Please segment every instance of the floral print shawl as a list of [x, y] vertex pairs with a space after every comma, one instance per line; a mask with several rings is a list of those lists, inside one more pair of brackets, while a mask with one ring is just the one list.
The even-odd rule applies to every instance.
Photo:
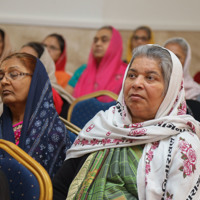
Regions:
[[[53, 176], [62, 164], [65, 157], [66, 151], [71, 145], [67, 131], [64, 125], [60, 120], [53, 103], [52, 90], [48, 76], [46, 70], [38, 58], [33, 76], [30, 87], [26, 105], [23, 123], [21, 131], [21, 135], [19, 141], [19, 147], [20, 147], [37, 161], [45, 168], [51, 177]], [[0, 119], [0, 138], [11, 141], [11, 142], [15, 143], [14, 134], [12, 126], [11, 113], [8, 107], [4, 104], [4, 111]]]

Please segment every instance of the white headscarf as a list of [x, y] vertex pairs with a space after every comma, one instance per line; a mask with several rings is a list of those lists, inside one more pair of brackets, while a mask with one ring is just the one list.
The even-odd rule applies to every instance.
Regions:
[[189, 44], [185, 39], [180, 37], [175, 37], [177, 38], [172, 38], [168, 39], [165, 43], [164, 46], [167, 46], [165, 45], [172, 42], [181, 45], [177, 42], [179, 41], [176, 42], [176, 40], [180, 40], [187, 46], [187, 51], [185, 61], [183, 68], [184, 83], [185, 93], [186, 99], [191, 99], [196, 100], [198, 96], [199, 94], [200, 96], [200, 85], [194, 81], [191, 75], [189, 70], [191, 62], [191, 48]]
[[45, 48], [44, 47], [44, 51], [41, 57], [40, 58], [41, 61], [45, 67], [49, 77], [52, 87], [59, 93], [61, 97], [67, 101], [67, 102], [71, 104], [75, 99], [74, 97], [73, 97], [65, 90], [58, 84], [55, 76], [55, 64], [53, 60], [49, 54], [47, 49]]
[[[140, 123], [132, 124], [132, 120], [124, 101], [123, 89], [129, 65], [126, 70], [121, 91], [118, 98], [118, 103], [114, 106], [110, 107], [108, 111], [100, 111], [93, 119], [88, 122], [79, 134], [72, 147], [67, 152], [66, 159], [79, 157], [92, 152], [106, 148], [121, 147], [132, 146], [140, 144], [145, 144], [165, 139], [178, 134], [183, 131], [192, 132], [196, 132], [199, 137], [200, 130], [199, 123], [191, 116], [186, 114], [185, 92], [183, 86], [182, 73], [182, 66], [178, 58], [171, 52], [167, 49], [170, 53], [173, 65], [171, 77], [166, 95], [157, 112], [155, 119], [150, 120]], [[165, 127], [159, 126], [164, 123], [168, 124]]]

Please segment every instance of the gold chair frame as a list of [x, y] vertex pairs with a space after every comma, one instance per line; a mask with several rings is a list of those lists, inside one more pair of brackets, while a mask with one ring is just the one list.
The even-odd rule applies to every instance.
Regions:
[[71, 116], [74, 108], [77, 103], [84, 100], [97, 97], [102, 96], [108, 96], [112, 98], [113, 100], [117, 100], [118, 96], [118, 95], [110, 91], [106, 90], [101, 90], [99, 91], [98, 91], [82, 96], [74, 100], [70, 106], [68, 112], [67, 119], [70, 123], [71, 119]]
[[23, 165], [33, 173], [37, 179], [39, 184], [40, 190], [40, 195], [39, 200], [52, 200], [53, 196], [53, 192], [52, 183], [50, 178], [46, 170], [36, 161], [18, 146], [11, 142], [6, 140], [0, 139], [0, 148], [7, 152], [9, 154], [15, 159]]
[[72, 123], [65, 119], [61, 117], [60, 116], [61, 121], [65, 124], [66, 128], [77, 135], [78, 135], [81, 130], [81, 129]]

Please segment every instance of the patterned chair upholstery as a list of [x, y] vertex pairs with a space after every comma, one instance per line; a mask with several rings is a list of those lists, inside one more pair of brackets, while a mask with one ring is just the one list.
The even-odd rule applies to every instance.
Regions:
[[39, 199], [40, 194], [40, 190], [38, 182], [36, 178], [33, 173], [32, 173], [20, 163], [16, 160], [12, 158], [0, 158], [0, 167], [4, 172], [7, 178], [9, 185], [10, 196], [12, 200], [18, 199], [23, 200], [35, 200]]
[[[110, 107], [116, 104], [116, 101], [118, 96], [115, 94], [109, 91], [101, 90], [103, 91], [98, 91], [91, 94], [85, 95], [76, 99], [70, 106], [69, 108], [67, 120], [71, 122], [77, 126], [82, 129], [89, 120], [91, 119], [101, 110], [105, 111], [106, 110]], [[104, 95], [107, 95], [114, 99], [112, 100], [114, 101], [107, 103], [101, 102], [96, 99], [96, 97]]]
[[[6, 176], [8, 181], [11, 200], [52, 200], [53, 193], [52, 184], [49, 176], [45, 169], [36, 161], [19, 147], [11, 142], [1, 139], [0, 140], [0, 168]], [[5, 156], [5, 154], [9, 154], [9, 156]]]

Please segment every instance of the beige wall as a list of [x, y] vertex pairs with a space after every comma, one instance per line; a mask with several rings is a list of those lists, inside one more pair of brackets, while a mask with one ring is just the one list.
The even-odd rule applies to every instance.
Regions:
[[[63, 35], [67, 42], [67, 51], [68, 59], [67, 63], [66, 70], [73, 73], [80, 65], [87, 62], [91, 44], [95, 33], [96, 29], [75, 28], [63, 27], [55, 27], [35, 26], [31, 25], [31, 26], [20, 25], [0, 24], [0, 28], [4, 29], [8, 34], [10, 38], [12, 46], [15, 51], [19, 50], [22, 45], [28, 42], [33, 41], [42, 41], [46, 35], [51, 33], [56, 32]], [[191, 46], [192, 52], [192, 60], [190, 72], [193, 76], [197, 71], [200, 71], [200, 31], [164, 31], [154, 30], [155, 42], [161, 45], [169, 38], [178, 36], [183, 37], [188, 41]], [[123, 58], [125, 58], [127, 41], [132, 32], [131, 30], [119, 30], [122, 36], [124, 50], [123, 54]]]

